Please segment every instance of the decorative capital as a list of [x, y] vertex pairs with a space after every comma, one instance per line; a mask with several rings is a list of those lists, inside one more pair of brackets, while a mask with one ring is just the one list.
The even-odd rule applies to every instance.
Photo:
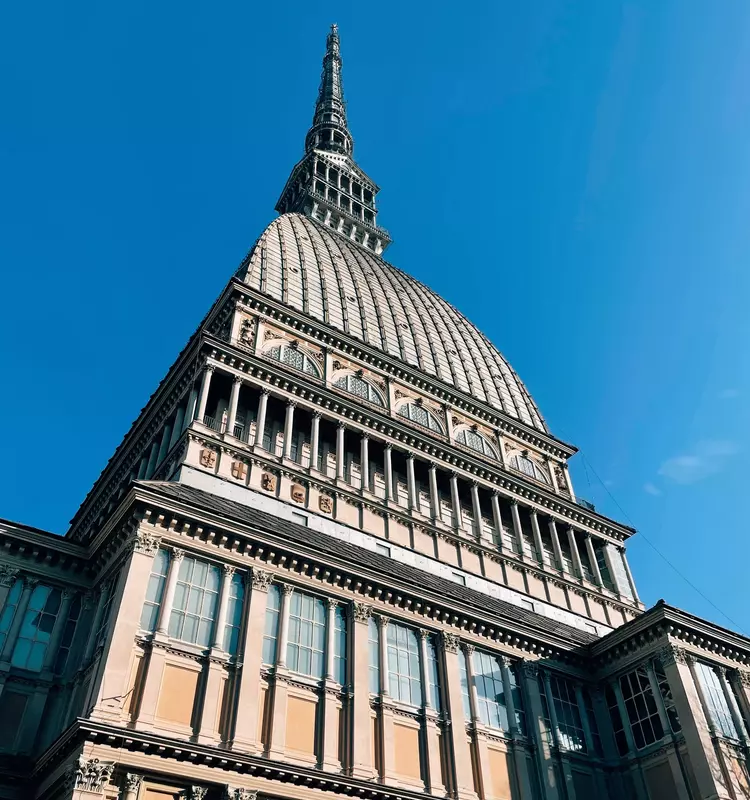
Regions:
[[426, 629], [421, 628], [417, 631], [419, 635], [422, 640], [427, 640], [429, 637], [431, 632], [430, 631]]
[[282, 593], [286, 596], [290, 596], [294, 591], [294, 586], [286, 583], [282, 583], [281, 586]]
[[9, 587], [13, 585], [19, 573], [19, 569], [6, 564], [0, 564], [0, 586], [5, 587]]
[[267, 397], [270, 395], [270, 390], [269, 388], [265, 386], [261, 388], [261, 394]]
[[369, 622], [369, 620], [372, 616], [373, 611], [372, 606], [363, 602], [356, 601], [352, 603], [352, 612], [355, 622]]
[[465, 653], [467, 657], [471, 657], [475, 651], [475, 647], [473, 644], [466, 642], [460, 642], [460, 649]]
[[677, 664], [682, 664], [684, 665], [688, 663], [688, 654], [684, 649], [671, 644], [668, 644], [659, 650], [656, 655], [658, 656], [664, 666], [671, 666]]
[[273, 574], [269, 572], [254, 567], [251, 572], [251, 583], [254, 590], [268, 591], [269, 588], [273, 579]]
[[123, 787], [126, 792], [138, 792], [141, 786], [143, 779], [143, 775], [131, 773], [126, 773], [123, 782]]
[[737, 670], [737, 674], [740, 682], [742, 686], [750, 688], [750, 672], [742, 670]]
[[540, 670], [538, 664], [534, 662], [528, 661], [522, 661], [521, 667], [525, 677], [533, 679], [537, 679]]
[[178, 563], [181, 562], [185, 555], [185, 550], [178, 548], [172, 548], [171, 556], [174, 561]]
[[82, 789], [94, 792], [101, 791], [109, 781], [114, 770], [115, 762], [105, 761], [101, 761], [98, 759], [87, 759], [80, 757], [75, 769], [74, 782], [74, 788], [78, 789]]
[[459, 648], [460, 640], [456, 634], [449, 632], [442, 632], [442, 639], [443, 647], [446, 652], [457, 653]]
[[223, 575], [231, 579], [236, 572], [236, 568], [234, 565], [224, 564], [222, 566]]
[[243, 381], [243, 376], [241, 375], [235, 374], [233, 377], [233, 382], [236, 384], [241, 384]]
[[258, 794], [258, 790], [243, 788], [233, 788], [227, 785], [226, 790], [226, 796], [227, 800], [257, 800]]
[[33, 576], [26, 576], [24, 579], [24, 584], [32, 590], [38, 586], [39, 582], [39, 577]]
[[499, 661], [502, 667], [509, 669], [513, 669], [512, 668], [514, 664], [514, 660], [507, 656], [503, 655], [499, 657]]
[[77, 591], [71, 587], [67, 587], [62, 590], [61, 597], [62, 601], [71, 600], [75, 595]]
[[317, 420], [321, 420], [322, 415], [321, 411], [315, 409], [312, 413], [312, 418]]
[[381, 634], [384, 634], [387, 627], [390, 621], [388, 617], [378, 614], [376, 617], [376, 621], [380, 630]]
[[326, 605], [329, 611], [331, 610], [335, 611], [339, 604], [339, 602], [337, 599], [328, 597], [326, 600]]
[[186, 796], [187, 800], [205, 800], [208, 792], [208, 788], [200, 786], [194, 785], [190, 786], [186, 792]]
[[150, 556], [154, 556], [158, 550], [161, 539], [149, 532], [142, 529], [138, 529], [134, 537], [132, 544], [133, 551], [143, 553]]

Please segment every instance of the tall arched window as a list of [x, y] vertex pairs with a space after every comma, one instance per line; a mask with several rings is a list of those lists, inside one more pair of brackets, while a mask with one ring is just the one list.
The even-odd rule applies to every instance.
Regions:
[[278, 361], [298, 370], [319, 378], [321, 377], [320, 370], [312, 357], [302, 350], [287, 342], [278, 341], [263, 352], [267, 357]]
[[468, 428], [462, 428], [455, 435], [455, 441], [478, 452], [490, 458], [497, 459], [497, 454], [495, 449], [487, 440], [484, 436]]
[[434, 414], [422, 406], [414, 402], [405, 402], [397, 409], [397, 414], [408, 419], [413, 422], [441, 434], [443, 433], [443, 426]]
[[550, 483], [550, 478], [542, 468], [533, 460], [527, 456], [521, 453], [516, 453], [510, 457], [509, 462], [511, 467], [521, 472], [538, 481], [548, 484]]
[[378, 391], [367, 381], [352, 373], [348, 373], [339, 377], [333, 384], [334, 386], [379, 406], [384, 406], [384, 402]]

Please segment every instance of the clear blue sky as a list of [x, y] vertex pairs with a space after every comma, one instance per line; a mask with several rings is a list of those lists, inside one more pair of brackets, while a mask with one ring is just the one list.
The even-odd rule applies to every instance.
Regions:
[[358, 160], [381, 186], [381, 220], [395, 238], [388, 259], [433, 287], [468, 315], [502, 350], [527, 384], [555, 434], [581, 447], [572, 469], [579, 493], [616, 518], [627, 516], [641, 531], [628, 550], [645, 602], [661, 598], [724, 624], [730, 624], [652, 551], [646, 537], [739, 626], [750, 633], [746, 580], [750, 551], [745, 501], [750, 494], [750, 313], [750, 91], [750, 6], [743, 0], [682, 0], [487, 2], [386, 2], [328, 7], [313, 3], [50, 3], [6, 3], [0, 21], [0, 259], [2, 266], [0, 516], [61, 532], [160, 378], [267, 222], [310, 123], [328, 24], [340, 24], [346, 93]]

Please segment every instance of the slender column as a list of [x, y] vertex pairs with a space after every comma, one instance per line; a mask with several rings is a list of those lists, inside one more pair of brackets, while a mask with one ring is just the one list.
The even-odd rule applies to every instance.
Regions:
[[477, 482], [472, 482], [470, 489], [472, 504], [472, 508], [474, 519], [475, 534], [478, 540], [482, 538], [483, 532], [483, 520], [478, 487]]
[[420, 628], [420, 676], [423, 688], [423, 702], [425, 725], [425, 738], [426, 742], [425, 753], [426, 760], [425, 773], [428, 792], [434, 795], [444, 796], [445, 792], [442, 775], [440, 747], [440, 734], [437, 724], [439, 718], [437, 709], [430, 696], [428, 666], [428, 656], [429, 632]]
[[563, 572], [564, 566], [564, 562], [557, 528], [554, 519], [550, 518], [548, 525], [556, 561], [559, 570]]
[[515, 537], [517, 544], [519, 557], [523, 560], [526, 558], [523, 545], [523, 535], [518, 503], [514, 498], [511, 502], [511, 515]]
[[223, 649], [224, 630], [226, 625], [229, 601], [230, 597], [230, 585], [236, 569], [234, 566], [226, 564], [222, 566], [222, 581], [219, 600], [219, 609], [215, 625], [213, 640], [213, 647], [217, 649]]
[[610, 685], [614, 693], [618, 709], [621, 719], [628, 749], [630, 753], [637, 753], [636, 749], [629, 718], [622, 693], [619, 680], [615, 679]]
[[503, 524], [498, 492], [493, 492], [491, 496], [491, 506], [493, 518], [493, 523], [495, 531], [496, 544], [501, 551], [504, 549], [503, 534]]
[[558, 723], [557, 714], [552, 693], [549, 672], [543, 669], [542, 673], [545, 692], [552, 731], [552, 740], [559, 749], [562, 745]]
[[288, 401], [286, 407], [286, 414], [285, 419], [283, 452], [285, 458], [290, 459], [291, 457], [291, 453], [293, 433], [294, 413], [296, 405], [295, 401]]
[[239, 395], [242, 384], [242, 380], [241, 376], [234, 375], [230, 396], [227, 425], [227, 431], [229, 435], [234, 437], [234, 432], [236, 421]]
[[286, 584], [281, 584], [281, 590], [282, 588], [280, 615], [280, 630], [277, 657], [277, 668], [286, 668], [287, 654], [289, 634], [289, 624], [290, 602], [291, 595], [294, 590], [293, 586]]
[[140, 460], [139, 467], [137, 475], [137, 479], [140, 480], [145, 479], [145, 476], [148, 464], [148, 457], [144, 454]]
[[512, 662], [507, 656], [500, 656], [499, 659], [501, 667], [507, 714], [508, 714], [509, 727], [511, 735], [515, 736], [521, 733], [517, 723], [515, 704], [512, 692], [512, 682], [510, 672], [512, 666]]
[[172, 424], [165, 424], [162, 434], [157, 460], [157, 464], [161, 462], [168, 452], [172, 429]]
[[568, 527], [567, 531], [568, 539], [573, 561], [574, 569], [577, 577], [582, 578], [583, 576], [583, 569], [581, 560], [574, 529], [572, 527]]
[[433, 522], [441, 519], [439, 501], [439, 494], [437, 484], [437, 471], [435, 463], [431, 463], [429, 467], [429, 482], [431, 515]]
[[183, 406], [179, 406], [177, 410], [171, 436], [167, 450], [171, 450], [176, 443], [184, 427], [186, 408]]
[[571, 480], [567, 463], [562, 463], [562, 468], [565, 480], [571, 499], [575, 502], [576, 500], [576, 496], [574, 492]]
[[455, 472], [450, 475], [451, 500], [453, 516], [453, 524], [456, 529], [462, 528], [462, 515], [458, 487], [458, 478]]
[[602, 588], [604, 585], [601, 573], [594, 549], [591, 534], [586, 532], [584, 536], [586, 550], [589, 562], [597, 584]]
[[376, 618], [379, 631], [379, 665], [380, 691], [382, 696], [389, 696], [389, 691], [388, 669], [387, 652], [387, 628], [389, 623], [389, 619], [379, 614]]
[[54, 624], [46, 654], [43, 671], [48, 671], [53, 668], [61, 638], [67, 621], [70, 607], [72, 600], [75, 595], [74, 591], [70, 589], [63, 589], [62, 592], [61, 604]]
[[471, 750], [466, 733], [466, 720], [463, 706], [459, 659], [463, 657], [459, 651], [459, 638], [452, 633], [443, 633], [442, 643], [445, 662], [445, 675], [451, 723], [446, 729], [450, 749], [453, 757], [454, 787], [458, 800], [475, 800], [477, 796], [475, 792]]
[[407, 455], [407, 483], [408, 505], [411, 510], [418, 510], [418, 506], [416, 494], [416, 486], [414, 470], [414, 458], [412, 454]]
[[519, 727], [516, 715], [515, 701], [513, 697], [511, 674], [512, 662], [508, 657], [501, 656], [500, 660], [506, 706], [509, 724], [509, 730], [511, 737], [514, 741], [511, 747], [511, 751], [515, 764], [515, 770], [519, 782], [520, 800], [534, 800], [536, 796], [532, 788], [529, 772], [530, 768], [526, 754], [526, 749], [520, 742], [516, 741], [523, 733]]
[[393, 483], [392, 460], [392, 445], [388, 443], [385, 445], [384, 452], [384, 476], [386, 500], [390, 501], [393, 500]]
[[337, 428], [336, 449], [336, 473], [338, 478], [343, 480], [345, 477], [345, 427], [343, 423], [339, 423]]
[[544, 563], [544, 550], [541, 535], [538, 519], [538, 512], [534, 509], [532, 509], [530, 514], [531, 518], [532, 532], [537, 553], [537, 559], [540, 563]]
[[479, 721], [478, 704], [478, 698], [475, 678], [473, 670], [473, 654], [475, 650], [474, 646], [465, 642], [461, 642], [461, 649], [465, 658], [467, 678], [469, 693], [471, 720], [475, 724]]
[[97, 634], [101, 625], [105, 609], [107, 597], [107, 585], [101, 585], [98, 591], [96, 609], [89, 629], [89, 633], [83, 658], [83, 664], [87, 663], [92, 658], [96, 644]]
[[151, 445], [149, 457], [144, 477], [146, 480], [150, 479], [154, 472], [156, 467], [159, 449], [159, 444], [155, 439]]
[[137, 800], [138, 795], [144, 776], [132, 773], [126, 773], [123, 780], [121, 796], [122, 800]]
[[555, 472], [554, 463], [550, 458], [545, 458], [545, 463], [549, 473], [551, 484], [555, 492], [559, 492], [559, 488]]
[[214, 370], [214, 365], [206, 365], [204, 368], [198, 402], [198, 408], [197, 417], [200, 422], [203, 422], [205, 417], [209, 393], [212, 378]]
[[266, 420], [268, 400], [270, 392], [266, 387], [261, 390], [256, 420], [256, 424], [254, 445], [262, 448]]
[[193, 387], [192, 385], [188, 398], [186, 410], [183, 425], [183, 429], [188, 427], [195, 418], [198, 398], [198, 393], [194, 385]]
[[367, 780], [373, 778], [375, 773], [372, 755], [374, 748], [372, 740], [373, 728], [371, 717], [369, 685], [369, 622], [372, 615], [372, 607], [364, 603], [355, 601], [350, 607], [351, 632], [353, 637], [350, 651], [353, 659], [352, 679], [355, 689], [352, 696], [352, 776]]
[[635, 582], [632, 575], [626, 555], [625, 547], [623, 547], [619, 550], [625, 572], [630, 585], [634, 601], [640, 602], [640, 598], [637, 591]]
[[168, 628], [174, 601], [180, 565], [184, 556], [184, 551], [175, 547], [171, 552], [164, 595], [160, 610], [156, 633], [166, 636], [168, 633]]
[[335, 681], [334, 672], [334, 642], [335, 620], [335, 613], [339, 602], [332, 598], [328, 598], [326, 605], [327, 609], [326, 642], [326, 680], [331, 681]]
[[370, 490], [369, 450], [369, 437], [367, 434], [363, 434], [361, 438], [360, 468], [361, 470], [361, 487], [365, 492]]
[[318, 470], [319, 439], [320, 435], [320, 427], [321, 413], [315, 410], [312, 414], [311, 434], [310, 453], [310, 469]]
[[0, 662], [6, 662], [10, 661], [17, 637], [27, 610], [31, 595], [38, 583], [38, 579], [26, 576], [23, 577], [23, 588], [10, 629], [9, 630], [0, 658]]
[[6, 565], [0, 565], [0, 615], [4, 607], [8, 596], [18, 576], [19, 570], [16, 568], [9, 567]]
[[548, 738], [541, 736], [541, 725], [543, 721], [543, 714], [539, 681], [539, 669], [536, 663], [527, 661], [522, 663], [522, 668], [528, 702], [527, 717], [528, 734], [531, 742], [536, 744], [535, 752], [541, 778], [542, 797], [546, 800], [560, 800], [561, 794], [561, 789], [555, 765], [555, 760]]
[[430, 697], [427, 667], [428, 661], [428, 647], [429, 631], [421, 629], [418, 632], [420, 639], [420, 678], [423, 689], [423, 706], [426, 708], [435, 708]]

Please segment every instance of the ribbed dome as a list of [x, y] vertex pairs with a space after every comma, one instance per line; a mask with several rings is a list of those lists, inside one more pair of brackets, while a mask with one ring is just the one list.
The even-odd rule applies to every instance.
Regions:
[[547, 430], [541, 415], [525, 387], [509, 364], [485, 336], [452, 306], [421, 283], [319, 223], [301, 214], [289, 213], [276, 218], [264, 231], [240, 272], [240, 277], [251, 287], [290, 307], [351, 336], [408, 364], [541, 431]]

